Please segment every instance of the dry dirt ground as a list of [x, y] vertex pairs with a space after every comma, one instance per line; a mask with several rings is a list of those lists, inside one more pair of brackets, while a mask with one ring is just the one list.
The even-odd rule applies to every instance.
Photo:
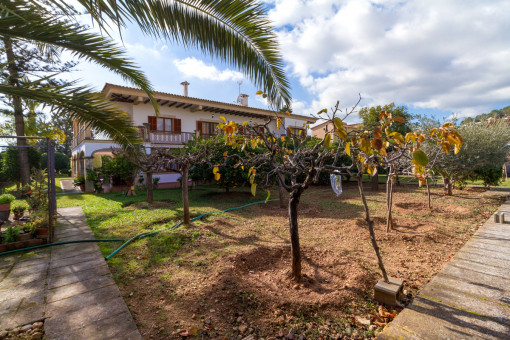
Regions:
[[[129, 255], [144, 264], [111, 265], [116, 279], [143, 337], [148, 339], [191, 338], [236, 339], [282, 338], [289, 339], [361, 339], [374, 337], [401, 309], [388, 310], [372, 300], [374, 285], [381, 277], [370, 241], [357, 188], [354, 184], [348, 184], [338, 199], [328, 187], [314, 187], [305, 192], [301, 201], [299, 214], [300, 234], [303, 257], [303, 281], [297, 284], [289, 280], [290, 266], [287, 210], [279, 208], [278, 202], [272, 202], [208, 218], [176, 232], [161, 235], [162, 240], [152, 240]], [[502, 194], [480, 189], [466, 189], [455, 192], [453, 197], [445, 197], [439, 188], [433, 188], [432, 210], [427, 209], [426, 190], [408, 186], [396, 187], [394, 201], [395, 228], [387, 234], [385, 230], [385, 195], [383, 185], [378, 193], [367, 190], [369, 205], [375, 221], [377, 237], [388, 274], [404, 280], [407, 303], [429, 281], [498, 207]], [[167, 256], [154, 258], [153, 252], [163, 247], [170, 250]], [[229, 196], [217, 195], [210, 199], [221, 200]], [[151, 242], [159, 242], [157, 248]]]

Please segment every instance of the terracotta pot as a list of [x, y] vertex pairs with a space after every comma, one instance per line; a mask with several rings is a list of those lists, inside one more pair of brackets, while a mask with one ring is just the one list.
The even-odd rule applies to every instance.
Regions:
[[45, 227], [47, 228], [36, 228], [35, 231], [36, 231], [36, 235], [41, 236], [48, 235], [49, 229], [49, 228]]
[[85, 191], [85, 184], [79, 186], [81, 191]]
[[22, 216], [23, 218], [24, 212], [16, 212], [16, 211], [12, 214], [14, 214], [14, 220], [19, 220]]
[[10, 213], [11, 202], [7, 203], [0, 204], [0, 220], [3, 221], [8, 220]]

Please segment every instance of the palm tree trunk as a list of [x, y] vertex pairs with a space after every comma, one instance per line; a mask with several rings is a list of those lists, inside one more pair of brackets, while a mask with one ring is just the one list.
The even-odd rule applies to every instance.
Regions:
[[[30, 183], [30, 169], [26, 139], [22, 138], [17, 138], [18, 154], [18, 160], [20, 169], [20, 176], [22, 185], [26, 185]], [[9, 84], [14, 87], [19, 87], [19, 75], [17, 67], [11, 39], [7, 37], [3, 39], [4, 45], [5, 47], [8, 64], [7, 68], [9, 73]], [[13, 95], [12, 100], [14, 115], [16, 135], [19, 136], [25, 136], [23, 111], [21, 98]]]
[[292, 268], [292, 280], [300, 282], [301, 278], [301, 269], [301, 257], [299, 237], [298, 220], [298, 207], [301, 193], [300, 189], [292, 191], [290, 195], [289, 204], [289, 222], [290, 232], [291, 246]]
[[374, 250], [376, 254], [378, 260], [378, 264], [381, 271], [384, 279], [386, 283], [390, 283], [382, 260], [379, 248], [376, 241], [374, 227], [374, 223], [370, 216], [369, 210], [364, 192], [363, 184], [362, 179], [361, 173], [358, 177], [358, 186], [365, 212], [365, 219], [368, 225], [371, 241]]
[[184, 224], [189, 225], [191, 224], [190, 219], [189, 203], [188, 186], [188, 174], [189, 170], [188, 166], [184, 166], [182, 170], [181, 177], [182, 194], [183, 208], [183, 220]]

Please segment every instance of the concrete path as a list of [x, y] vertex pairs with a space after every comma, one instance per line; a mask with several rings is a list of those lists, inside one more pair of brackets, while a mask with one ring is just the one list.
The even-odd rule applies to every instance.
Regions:
[[[492, 216], [473, 236], [444, 268], [421, 290], [411, 305], [399, 314], [380, 335], [377, 339], [510, 339], [510, 224], [496, 224]], [[510, 211], [510, 201], [506, 201], [499, 210]], [[510, 219], [510, 212], [504, 218]]]
[[[0, 331], [44, 320], [45, 339], [142, 339], [131, 315], [114, 282], [108, 267], [96, 243], [78, 243], [51, 247], [18, 255], [0, 257]], [[80, 207], [58, 209], [59, 216], [55, 235], [57, 242], [94, 238], [91, 230]]]
[[64, 194], [83, 193], [79, 188], [74, 186], [74, 181], [71, 179], [64, 179], [60, 180], [60, 183], [63, 195]]

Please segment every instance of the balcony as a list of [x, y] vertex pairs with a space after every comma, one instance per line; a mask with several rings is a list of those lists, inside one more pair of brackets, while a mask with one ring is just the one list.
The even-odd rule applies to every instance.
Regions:
[[165, 144], [178, 145], [183, 144], [193, 139], [195, 135], [194, 133], [186, 132], [164, 132], [150, 131], [148, 141], [155, 144]]
[[[173, 132], [151, 131], [145, 126], [137, 126], [141, 139], [146, 143], [173, 145], [181, 145], [191, 140], [196, 136], [196, 132]], [[81, 131], [75, 135], [72, 141], [72, 147], [75, 148], [82, 143], [88, 141], [109, 141], [111, 139], [100, 133], [94, 133], [87, 129]], [[201, 136], [206, 139], [215, 135], [202, 134]]]

